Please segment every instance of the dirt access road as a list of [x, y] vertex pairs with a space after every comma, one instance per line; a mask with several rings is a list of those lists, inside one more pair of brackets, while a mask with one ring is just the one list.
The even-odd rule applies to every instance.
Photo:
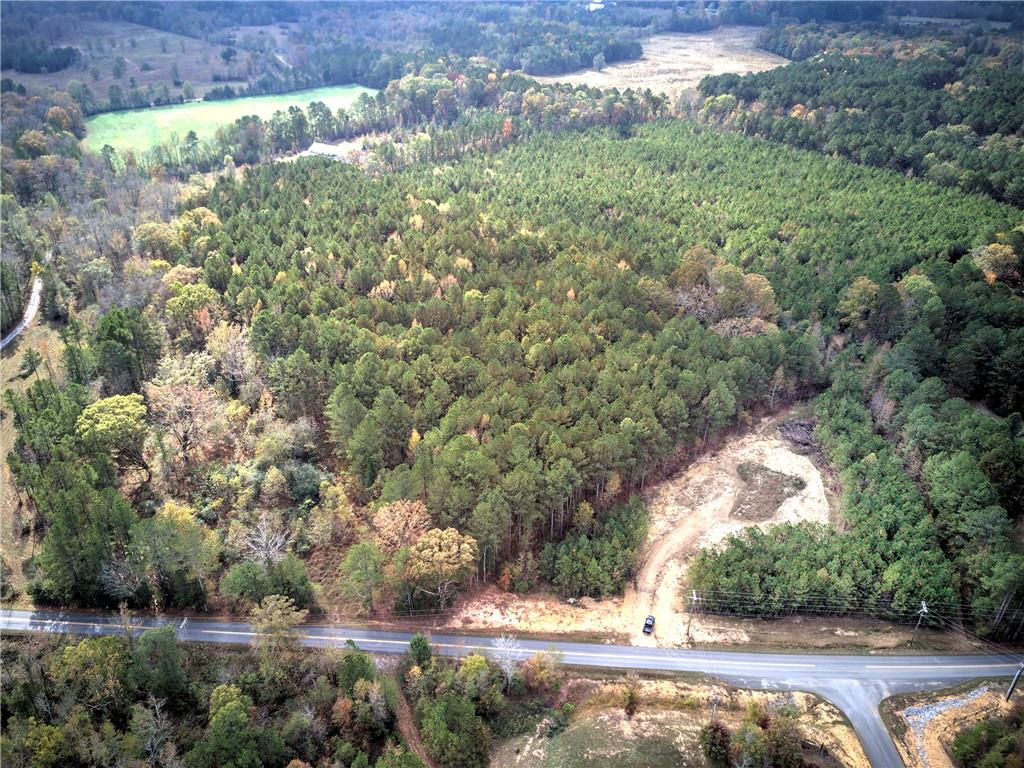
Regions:
[[[680, 590], [689, 560], [702, 549], [715, 545], [751, 525], [766, 526], [783, 522], [830, 522], [830, 504], [820, 472], [809, 457], [796, 452], [777, 433], [778, 425], [793, 416], [787, 411], [763, 421], [750, 434], [729, 441], [721, 448], [700, 458], [678, 475], [653, 486], [642, 496], [651, 514], [646, 552], [633, 586], [627, 589], [622, 609], [622, 626], [633, 628], [632, 643], [638, 645], [678, 645], [686, 639], [686, 606]], [[747, 493], [742, 504], [736, 505], [740, 495], [750, 484], [739, 475], [742, 465], [763, 467], [791, 478], [798, 478], [803, 487], [784, 500], [776, 509], [758, 508]], [[642, 633], [643, 620], [649, 614], [656, 615], [658, 624], [656, 635], [649, 636]]]
[[643, 55], [642, 59], [610, 65], [601, 70], [590, 69], [558, 76], [538, 76], [533, 78], [543, 83], [567, 82], [572, 84], [603, 88], [642, 89], [650, 88], [654, 93], [665, 93], [674, 99], [684, 91], [695, 88], [704, 76], [728, 73], [760, 72], [787, 64], [789, 60], [756, 47], [756, 39], [760, 29], [756, 27], [732, 26], [717, 28], [709, 32], [661, 34], [652, 36], [643, 41]]

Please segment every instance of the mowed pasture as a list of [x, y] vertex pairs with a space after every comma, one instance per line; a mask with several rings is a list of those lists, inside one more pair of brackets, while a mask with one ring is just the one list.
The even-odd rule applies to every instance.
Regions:
[[190, 131], [195, 131], [199, 139], [212, 139], [218, 127], [231, 123], [242, 116], [255, 115], [263, 119], [270, 118], [277, 110], [285, 110], [292, 106], [307, 107], [311, 102], [320, 101], [333, 110], [351, 107], [362, 94], [374, 95], [377, 91], [358, 85], [344, 85], [278, 94], [185, 104], [100, 114], [86, 120], [87, 134], [84, 144], [90, 150], [99, 152], [104, 145], [110, 145], [120, 152], [144, 153], [159, 144], [169, 141], [174, 137], [183, 138]]

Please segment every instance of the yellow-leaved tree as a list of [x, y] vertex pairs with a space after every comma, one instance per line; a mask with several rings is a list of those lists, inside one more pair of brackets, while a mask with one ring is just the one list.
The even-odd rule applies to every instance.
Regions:
[[459, 533], [456, 528], [439, 529], [435, 528], [425, 533], [409, 550], [408, 574], [418, 591], [436, 596], [442, 609], [448, 605], [459, 587], [471, 578], [478, 555], [477, 542], [473, 537]]

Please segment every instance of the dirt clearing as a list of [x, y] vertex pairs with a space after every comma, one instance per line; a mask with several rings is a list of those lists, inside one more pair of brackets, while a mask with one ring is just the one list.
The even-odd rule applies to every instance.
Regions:
[[709, 32], [701, 33], [654, 35], [643, 42], [643, 57], [638, 60], [611, 65], [599, 71], [590, 69], [564, 75], [534, 77], [541, 83], [562, 82], [604, 88], [611, 87], [641, 89], [649, 88], [656, 93], [663, 92], [676, 99], [683, 91], [695, 88], [704, 76], [729, 73], [759, 72], [787, 64], [787, 59], [757, 48], [755, 44], [760, 28], [743, 26], [721, 27]]
[[[688, 606], [681, 588], [689, 561], [695, 553], [753, 524], [764, 526], [786, 521], [835, 522], [834, 500], [840, 491], [828, 474], [823, 475], [813, 459], [814, 449], [800, 440], [784, 439], [779, 430], [798, 437], [806, 431], [807, 407], [798, 406], [761, 421], [751, 433], [731, 439], [714, 452], [700, 458], [674, 476], [651, 486], [643, 495], [649, 511], [649, 536], [637, 577], [624, 598], [582, 599], [572, 606], [553, 593], [512, 594], [490, 585], [460, 599], [445, 625], [434, 629], [520, 632], [543, 636], [573, 635], [574, 639], [636, 645], [723, 647], [742, 645], [748, 650], [807, 649], [838, 651], [906, 652], [914, 627], [867, 619], [798, 616], [768, 621], [695, 613], [687, 642]], [[915, 643], [916, 651], [968, 652], [970, 646], [951, 634], [922, 628]], [[642, 635], [643, 620], [649, 613], [657, 616], [654, 636]]]
[[784, 707], [794, 710], [809, 747], [804, 757], [822, 766], [868, 766], [858, 740], [838, 710], [817, 697], [805, 693], [779, 694], [743, 690], [702, 683], [642, 680], [638, 683], [639, 711], [630, 719], [623, 714], [624, 683], [577, 679], [563, 685], [566, 696], [577, 708], [566, 730], [549, 735], [547, 722], [542, 722], [535, 731], [498, 745], [491, 757], [491, 765], [500, 768], [574, 768], [578, 766], [617, 768], [658, 768], [662, 766], [706, 766], [698, 741], [699, 730], [710, 721], [713, 709], [720, 720], [730, 728], [736, 728], [751, 703], [758, 702], [771, 711]]
[[[690, 558], [702, 549], [716, 544], [754, 523], [760, 526], [783, 522], [829, 522], [830, 506], [821, 474], [810, 457], [797, 452], [778, 435], [778, 425], [794, 417], [790, 410], [761, 422], [750, 434], [728, 441], [722, 448], [698, 459], [678, 475], [655, 485], [643, 495], [650, 514], [648, 545], [633, 588], [627, 588], [622, 615], [624, 625], [633, 629], [634, 645], [679, 645], [686, 641], [686, 609], [679, 589]], [[647, 614], [657, 616], [657, 633], [646, 637], [640, 629]]]

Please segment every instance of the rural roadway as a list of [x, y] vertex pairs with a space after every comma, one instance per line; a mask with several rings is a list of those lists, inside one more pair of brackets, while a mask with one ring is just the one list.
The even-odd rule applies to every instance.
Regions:
[[40, 304], [43, 282], [40, 277], [35, 276], [30, 297], [25, 311], [22, 318], [14, 328], [0, 340], [0, 350], [6, 347], [18, 337], [28, 326], [34, 319]]
[[[824, 697], [841, 709], [853, 724], [872, 766], [879, 768], [900, 768], [902, 762], [879, 715], [878, 707], [882, 699], [897, 693], [938, 688], [975, 678], [1010, 677], [1022, 659], [1016, 656], [870, 656], [776, 654], [654, 648], [523, 639], [519, 640], [525, 657], [539, 650], [557, 650], [565, 664], [632, 670], [705, 673], [737, 686], [762, 689], [811, 691]], [[124, 631], [117, 618], [109, 615], [44, 610], [28, 611], [5, 609], [0, 610], [0, 633], [27, 632], [109, 635]], [[340, 647], [350, 640], [363, 650], [375, 653], [402, 653], [406, 648], [412, 633], [372, 630], [333, 624], [301, 626], [302, 644], [312, 647]], [[169, 624], [175, 626], [178, 637], [183, 641], [247, 645], [254, 636], [254, 628], [246, 623], [207, 619], [147, 617], [137, 619], [138, 630]], [[433, 645], [444, 655], [459, 656], [491, 650], [491, 637], [430, 634]]]

